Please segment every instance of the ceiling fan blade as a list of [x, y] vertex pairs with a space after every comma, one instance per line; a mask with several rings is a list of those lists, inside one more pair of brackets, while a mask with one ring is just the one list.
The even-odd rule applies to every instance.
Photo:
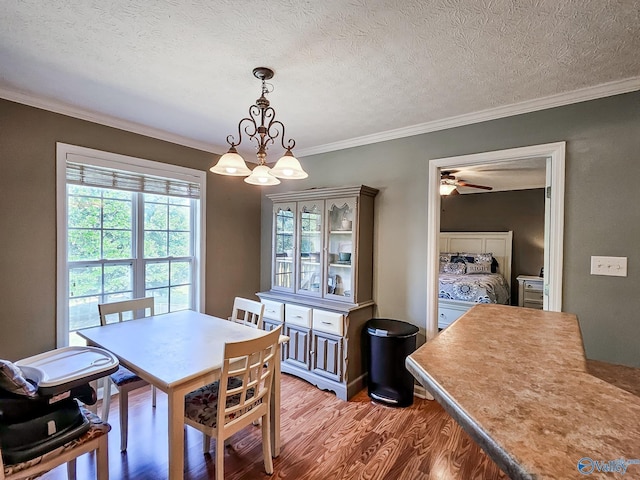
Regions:
[[473, 188], [488, 190], [493, 190], [493, 187], [480, 185], [472, 184], [465, 182], [461, 180], [457, 182], [459, 186]]

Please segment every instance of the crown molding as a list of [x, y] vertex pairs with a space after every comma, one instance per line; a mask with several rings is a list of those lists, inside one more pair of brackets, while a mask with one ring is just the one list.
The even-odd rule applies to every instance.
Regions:
[[381, 142], [473, 124], [507, 117], [597, 99], [640, 90], [640, 76], [607, 83], [541, 98], [509, 105], [424, 123], [326, 144], [297, 150], [295, 155], [302, 157], [324, 153]]
[[[640, 90], [640, 76], [621, 80], [509, 105], [386, 131], [322, 145], [296, 150], [296, 157], [303, 157], [371, 144], [478, 123], [541, 110], [572, 104]], [[72, 106], [61, 102], [0, 87], [0, 98], [103, 125], [216, 154], [227, 149], [219, 145], [204, 142], [140, 124]]]
[[2, 87], [0, 87], [0, 98], [37, 108], [118, 129], [138, 134], [215, 154], [224, 149], [218, 145], [203, 142], [137, 123], [75, 107], [62, 102], [16, 91]]

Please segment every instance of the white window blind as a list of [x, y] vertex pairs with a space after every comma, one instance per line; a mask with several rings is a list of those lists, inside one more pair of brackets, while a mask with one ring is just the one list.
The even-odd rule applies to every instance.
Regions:
[[183, 180], [159, 177], [141, 173], [112, 169], [94, 165], [83, 164], [67, 161], [66, 176], [67, 183], [79, 185], [146, 193], [196, 199], [200, 197], [200, 184]]

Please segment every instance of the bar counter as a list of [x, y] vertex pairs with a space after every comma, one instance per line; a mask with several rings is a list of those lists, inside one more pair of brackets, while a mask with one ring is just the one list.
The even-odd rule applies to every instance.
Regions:
[[[640, 369], [600, 364], [596, 368], [588, 369], [577, 317], [571, 314], [497, 305], [477, 305], [432, 340], [423, 345], [406, 359], [406, 367], [511, 479], [640, 478], [640, 397], [633, 393], [640, 384]], [[604, 381], [609, 374], [620, 382]], [[624, 467], [627, 474], [621, 476]]]

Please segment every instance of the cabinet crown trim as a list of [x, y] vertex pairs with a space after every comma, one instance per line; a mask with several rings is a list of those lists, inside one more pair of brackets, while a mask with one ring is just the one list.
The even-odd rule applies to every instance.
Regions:
[[271, 200], [276, 201], [307, 200], [311, 199], [350, 196], [354, 196], [361, 195], [375, 197], [380, 190], [363, 185], [358, 186], [338, 187], [316, 188], [300, 191], [285, 192], [269, 194], [265, 195]]

